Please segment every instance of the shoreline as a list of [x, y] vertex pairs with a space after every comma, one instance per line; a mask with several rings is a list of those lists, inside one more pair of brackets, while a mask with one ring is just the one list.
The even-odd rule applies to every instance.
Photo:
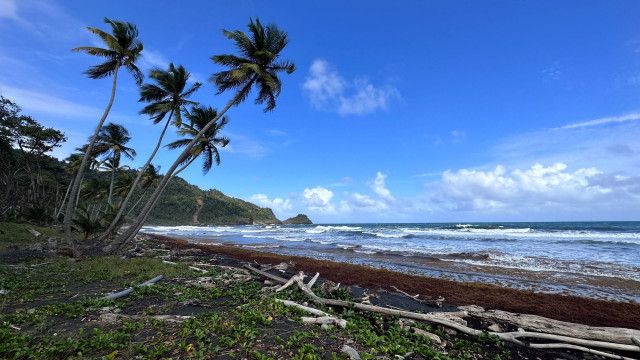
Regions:
[[196, 243], [180, 238], [146, 233], [144, 234], [174, 248], [197, 248], [208, 253], [225, 255], [238, 260], [261, 263], [293, 262], [296, 269], [308, 272], [319, 272], [323, 278], [346, 285], [354, 285], [370, 288], [380, 288], [393, 291], [392, 285], [411, 294], [419, 294], [427, 298], [444, 297], [447, 304], [459, 306], [466, 305], [477, 305], [485, 308], [543, 316], [559, 320], [597, 326], [625, 327], [640, 330], [640, 304], [631, 302], [621, 302], [580, 297], [571, 295], [549, 294], [504, 287], [491, 284], [472, 282], [463, 282], [402, 273], [360, 265], [296, 256], [283, 255], [267, 252], [252, 250], [235, 246]]

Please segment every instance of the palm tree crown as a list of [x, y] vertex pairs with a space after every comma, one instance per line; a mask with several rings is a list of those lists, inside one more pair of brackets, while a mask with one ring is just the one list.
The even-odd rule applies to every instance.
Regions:
[[239, 30], [233, 31], [224, 30], [223, 32], [226, 37], [234, 41], [237, 48], [240, 52], [240, 56], [229, 54], [211, 56], [211, 58], [215, 63], [231, 68], [213, 74], [210, 80], [217, 86], [219, 94], [229, 89], [236, 89], [237, 104], [245, 100], [253, 85], [257, 85], [258, 95], [255, 100], [255, 104], [265, 104], [265, 112], [273, 110], [276, 105], [276, 99], [281, 91], [281, 81], [278, 76], [279, 72], [284, 71], [289, 74], [295, 72], [295, 65], [288, 61], [279, 60], [280, 52], [284, 49], [288, 42], [287, 34], [272, 23], [264, 27], [257, 18], [256, 21], [250, 20], [249, 27], [249, 35]]
[[140, 56], [143, 49], [143, 45], [138, 39], [138, 31], [136, 26], [128, 22], [112, 20], [105, 18], [104, 22], [110, 25], [112, 30], [111, 34], [94, 27], [88, 27], [87, 29], [101, 38], [106, 46], [105, 48], [88, 46], [76, 47], [72, 51], [84, 52], [92, 55], [106, 58], [105, 62], [91, 67], [85, 72], [89, 77], [94, 79], [103, 78], [112, 75], [118, 66], [124, 66], [133, 76], [137, 84], [141, 83], [143, 79], [143, 75], [135, 63]]
[[198, 103], [186, 99], [201, 87], [202, 83], [196, 82], [185, 91], [190, 75], [181, 64], [176, 67], [172, 62], [167, 70], [155, 68], [150, 71], [149, 77], [154, 80], [157, 84], [143, 84], [140, 88], [140, 101], [150, 102], [151, 103], [143, 108], [139, 113], [150, 115], [155, 124], [159, 123], [171, 111], [174, 115], [174, 122], [177, 126], [181, 126], [181, 113], [186, 105], [195, 105]]
[[94, 148], [94, 154], [97, 156], [101, 156], [112, 157], [118, 164], [122, 155], [132, 160], [136, 156], [136, 151], [132, 148], [125, 146], [130, 141], [131, 137], [127, 129], [120, 125], [112, 123], [109, 123], [101, 129], [97, 139], [97, 143]]
[[[228, 138], [219, 136], [220, 131], [228, 122], [228, 118], [223, 116], [201, 136], [182, 163], [184, 164], [189, 162], [201, 155], [203, 156], [203, 173], [207, 173], [214, 164], [219, 165], [221, 160], [218, 148], [227, 146], [230, 140]], [[211, 107], [195, 107], [190, 111], [185, 114], [190, 123], [184, 125], [177, 133], [187, 137], [187, 138], [176, 140], [166, 146], [172, 149], [180, 148], [188, 145], [208, 123], [217, 117], [217, 111]]]

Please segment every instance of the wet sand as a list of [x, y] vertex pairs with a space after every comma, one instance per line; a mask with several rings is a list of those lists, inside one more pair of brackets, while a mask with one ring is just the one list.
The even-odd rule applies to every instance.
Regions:
[[486, 308], [538, 315], [561, 320], [596, 326], [624, 327], [640, 329], [640, 304], [633, 302], [618, 302], [568, 295], [543, 293], [503, 287], [490, 284], [474, 282], [463, 282], [402, 273], [360, 265], [320, 260], [299, 256], [288, 256], [246, 249], [235, 246], [192, 243], [186, 240], [157, 235], [148, 235], [170, 246], [178, 248], [198, 248], [209, 253], [226, 255], [242, 261], [265, 263], [293, 262], [298, 270], [309, 272], [320, 272], [323, 278], [347, 285], [356, 285], [364, 287], [392, 290], [392, 285], [411, 294], [420, 294], [427, 298], [445, 297], [447, 303], [455, 306], [475, 304]]

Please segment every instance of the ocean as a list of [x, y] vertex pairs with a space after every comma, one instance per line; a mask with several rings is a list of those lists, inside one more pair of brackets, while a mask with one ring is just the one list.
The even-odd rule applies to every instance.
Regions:
[[513, 223], [367, 224], [281, 225], [253, 226], [147, 226], [141, 231], [184, 238], [194, 242], [225, 244], [288, 255], [294, 255], [374, 266], [409, 273], [462, 281], [483, 282], [536, 291], [566, 294], [613, 300], [640, 302], [640, 222], [519, 222]]

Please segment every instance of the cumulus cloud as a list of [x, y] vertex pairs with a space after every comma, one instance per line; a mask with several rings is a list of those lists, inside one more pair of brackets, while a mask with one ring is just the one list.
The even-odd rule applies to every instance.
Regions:
[[345, 79], [325, 60], [317, 59], [310, 65], [309, 73], [302, 87], [308, 95], [313, 106], [319, 109], [336, 112], [342, 115], [363, 115], [387, 108], [391, 100], [399, 96], [398, 90], [391, 85], [375, 86], [366, 78], [362, 77], [349, 81]]
[[304, 189], [303, 194], [304, 199], [306, 204], [310, 210], [315, 211], [322, 213], [331, 213], [335, 211], [335, 207], [331, 200], [335, 194], [330, 190], [320, 186], [316, 186], [318, 187]]
[[387, 175], [381, 172], [377, 172], [376, 176], [374, 180], [371, 185], [371, 188], [374, 192], [376, 194], [383, 199], [387, 201], [393, 201], [395, 200], [390, 191], [386, 186], [386, 181]]
[[265, 194], [255, 194], [250, 197], [250, 201], [262, 207], [266, 207], [270, 208], [279, 216], [289, 213], [293, 206], [290, 199], [285, 199], [277, 197], [271, 199]]
[[388, 206], [386, 202], [379, 199], [376, 199], [368, 195], [362, 194], [356, 192], [348, 195], [347, 199], [341, 201], [341, 205], [340, 210], [343, 212], [348, 212], [357, 211], [361, 210], [369, 212], [379, 212], [388, 208]]
[[603, 173], [595, 168], [580, 168], [573, 171], [568, 170], [568, 166], [562, 162], [547, 166], [536, 164], [527, 169], [516, 169], [509, 171], [501, 165], [496, 166], [494, 170], [488, 171], [465, 169], [444, 172], [441, 179], [432, 189], [431, 200], [449, 210], [494, 210], [498, 209], [533, 210], [554, 206], [575, 207], [602, 201], [613, 195], [614, 189], [611, 183], [606, 186], [601, 179]]

